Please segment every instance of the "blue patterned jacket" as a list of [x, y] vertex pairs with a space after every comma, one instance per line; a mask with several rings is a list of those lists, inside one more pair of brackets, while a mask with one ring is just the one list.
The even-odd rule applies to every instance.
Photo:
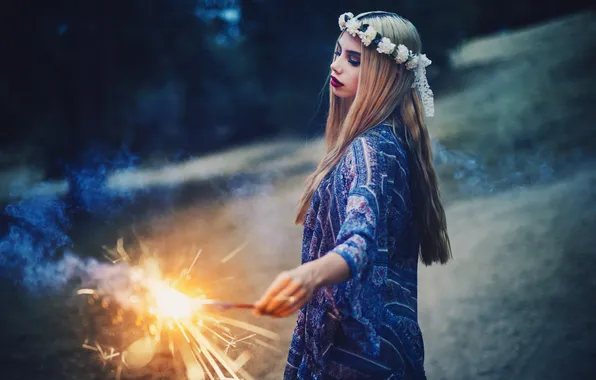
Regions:
[[417, 269], [419, 250], [419, 240], [415, 225], [409, 186], [409, 174], [403, 126], [397, 125], [395, 133], [390, 125], [381, 124], [368, 131], [353, 142], [336, 167], [323, 180], [317, 190], [305, 218], [302, 251], [302, 263], [314, 260], [331, 251], [337, 252], [345, 259], [351, 269], [352, 279], [339, 285], [318, 289], [311, 301], [300, 310], [288, 357], [284, 379], [322, 380], [327, 379], [357, 380], [372, 379], [425, 379], [423, 341], [417, 318]]

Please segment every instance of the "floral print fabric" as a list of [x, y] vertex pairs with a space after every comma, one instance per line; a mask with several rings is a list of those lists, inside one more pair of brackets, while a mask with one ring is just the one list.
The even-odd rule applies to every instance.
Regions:
[[409, 174], [403, 126], [397, 125], [395, 132], [391, 126], [382, 124], [368, 131], [353, 142], [338, 165], [321, 183], [315, 194], [305, 219], [302, 252], [302, 263], [314, 260], [332, 251], [342, 256], [350, 267], [353, 278], [339, 285], [318, 289], [310, 302], [299, 311], [284, 376], [284, 380], [299, 379], [317, 380], [330, 379], [425, 379], [423, 366], [424, 358], [423, 340], [417, 320], [417, 268], [419, 247], [409, 186]]

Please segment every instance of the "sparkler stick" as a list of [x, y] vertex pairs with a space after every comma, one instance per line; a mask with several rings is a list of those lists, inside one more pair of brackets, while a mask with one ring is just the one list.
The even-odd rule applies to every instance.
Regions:
[[[235, 308], [238, 309], [255, 309], [255, 304], [243, 303], [237, 303], [215, 300], [201, 300], [196, 303], [202, 308], [207, 308], [211, 307], [216, 308], [223, 310]], [[275, 298], [283, 301], [287, 301], [294, 302], [294, 297], [277, 297]]]
[[226, 309], [230, 309], [234, 308], [241, 309], [252, 309], [256, 306], [254, 304], [240, 303], [236, 303], [223, 301], [213, 300], [202, 300], [197, 302], [198, 306], [202, 309], [204, 308], [207, 309], [211, 307], [225, 310]]

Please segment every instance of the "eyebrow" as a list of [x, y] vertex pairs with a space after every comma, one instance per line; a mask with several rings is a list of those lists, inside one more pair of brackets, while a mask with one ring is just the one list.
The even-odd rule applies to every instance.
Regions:
[[[361, 53], [356, 51], [350, 50], [346, 50], [346, 52], [360, 56], [361, 54]], [[343, 49], [340, 43], [338, 41], [337, 44], [342, 51], [343, 51]]]

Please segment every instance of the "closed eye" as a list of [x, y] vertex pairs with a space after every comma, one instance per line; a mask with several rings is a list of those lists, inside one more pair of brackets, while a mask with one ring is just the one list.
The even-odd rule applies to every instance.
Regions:
[[356, 54], [349, 54], [348, 58], [348, 62], [353, 66], [356, 67], [360, 65], [360, 54], [354, 55]]
[[[346, 52], [348, 56], [348, 61], [352, 66], [357, 67], [360, 65], [360, 61], [361, 53], [357, 51], [350, 50], [346, 50]], [[334, 59], [340, 56], [341, 56], [343, 50], [341, 46], [338, 41], [334, 55], [335, 55]]]

